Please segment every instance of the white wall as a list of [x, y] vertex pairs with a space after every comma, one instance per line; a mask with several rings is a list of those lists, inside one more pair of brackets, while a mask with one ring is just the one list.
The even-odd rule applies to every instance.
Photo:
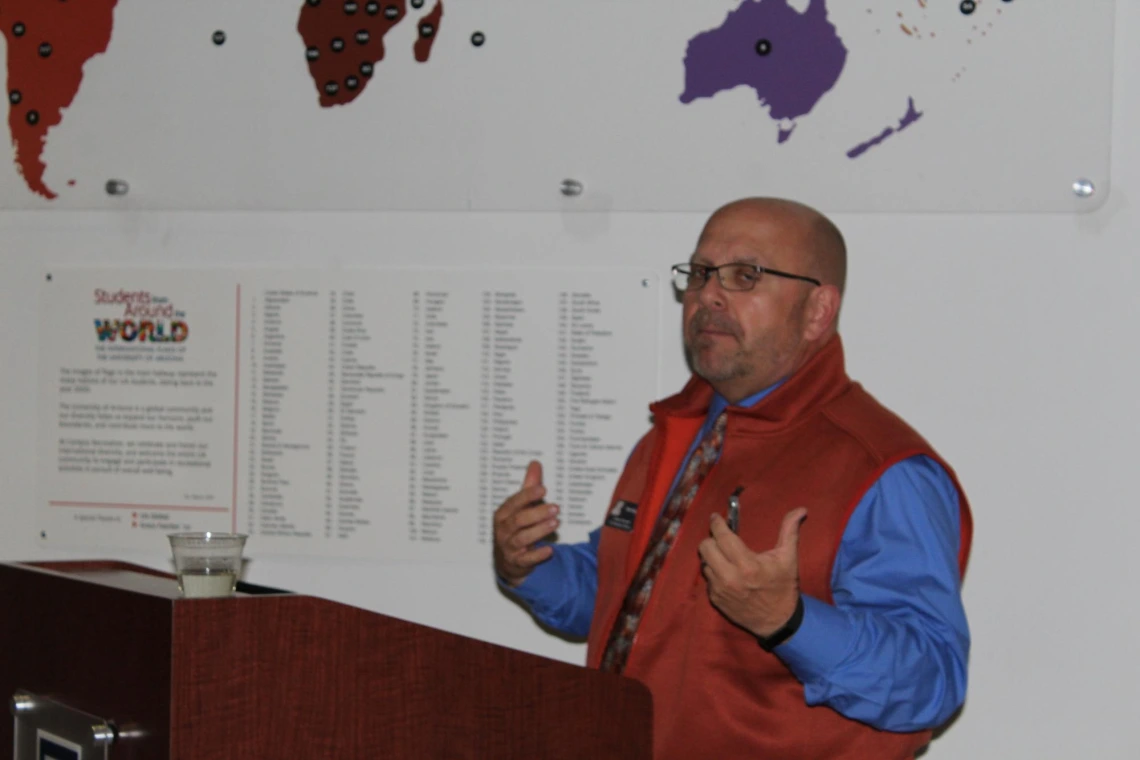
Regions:
[[[1132, 199], [1140, 194], [1140, 50], [1131, 41], [1140, 31], [1140, 7], [1132, 0], [1119, 2], [1112, 194], [1104, 207], [1089, 216], [840, 216], [854, 256], [843, 325], [851, 373], [919, 428], [955, 466], [975, 508], [976, 535], [965, 595], [974, 638], [969, 699], [963, 717], [932, 747], [931, 758], [1132, 758], [1140, 756], [1140, 736], [1130, 723], [1140, 711], [1140, 607], [1132, 600], [1140, 575], [1129, 554], [1140, 532], [1140, 486], [1131, 464], [1139, 450], [1140, 404], [1134, 389], [1140, 379], [1140, 300], [1136, 293], [1136, 252], [1140, 221]], [[340, 266], [404, 262], [414, 255], [421, 264], [612, 264], [666, 267], [686, 257], [703, 218], [700, 214], [559, 215], [555, 214], [130, 214], [0, 213], [0, 388], [0, 560], [92, 554], [39, 551], [34, 540], [36, 351], [36, 301], [43, 262], [131, 263], [144, 266], [312, 263]], [[393, 566], [380, 562], [258, 560], [251, 563], [248, 580], [292, 588], [569, 661], [582, 661], [584, 650], [542, 633], [524, 613], [501, 599], [490, 576], [465, 566]], [[675, 305], [662, 306], [661, 394], [674, 390], [683, 378]], [[154, 553], [124, 558], [167, 569], [165, 549], [156, 545]], [[1065, 109], [1065, 92], [1080, 82], [1055, 82], [1057, 108]]]

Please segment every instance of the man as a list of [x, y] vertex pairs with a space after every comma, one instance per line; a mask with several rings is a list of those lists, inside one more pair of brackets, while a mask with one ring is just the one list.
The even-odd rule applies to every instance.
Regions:
[[549, 546], [540, 540], [558, 527], [558, 506], [544, 503], [540, 463], [531, 463], [522, 487], [495, 514], [495, 566], [500, 579], [545, 623], [571, 634], [588, 634], [588, 665], [641, 679], [653, 692], [655, 755], [660, 758], [911, 758], [964, 701], [969, 634], [959, 591], [972, 533], [969, 507], [950, 469], [921, 437], [846, 376], [837, 324], [847, 271], [844, 238], [829, 220], [808, 207], [777, 199], [747, 199], [724, 206], [709, 218], [689, 263], [673, 268], [682, 297], [685, 348], [694, 376], [678, 395], [652, 405], [653, 428], [636, 446], [616, 487], [604, 524], [585, 544]]

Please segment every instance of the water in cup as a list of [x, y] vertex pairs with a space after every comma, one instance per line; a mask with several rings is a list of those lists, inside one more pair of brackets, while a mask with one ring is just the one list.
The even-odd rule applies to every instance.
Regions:
[[236, 574], [227, 572], [212, 572], [208, 569], [203, 570], [190, 570], [182, 572], [178, 577], [179, 590], [185, 598], [223, 597], [232, 595], [236, 587], [237, 578]]

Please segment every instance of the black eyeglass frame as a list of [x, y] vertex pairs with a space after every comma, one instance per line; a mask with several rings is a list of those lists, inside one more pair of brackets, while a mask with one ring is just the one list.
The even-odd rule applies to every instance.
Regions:
[[[711, 275], [715, 273], [721, 286], [727, 290], [734, 292], [747, 292], [755, 288], [755, 282], [750, 288], [740, 289], [727, 286], [718, 271], [722, 269], [742, 267], [750, 268], [758, 274], [768, 274], [784, 278], [808, 282], [818, 287], [822, 286], [822, 282], [815, 278], [790, 273], [749, 263], [739, 262], [732, 262], [718, 266], [712, 266], [690, 263], [680, 264], [672, 266], [672, 274], [675, 288], [682, 292], [698, 291], [710, 281]], [[703, 281], [698, 288], [683, 288], [677, 287], [676, 280], [678, 275], [693, 276], [694, 270], [699, 268], [703, 273]]]

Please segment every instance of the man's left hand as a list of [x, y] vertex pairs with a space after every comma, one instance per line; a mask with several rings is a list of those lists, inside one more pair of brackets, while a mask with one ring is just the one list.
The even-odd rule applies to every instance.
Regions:
[[711, 536], [700, 544], [699, 551], [702, 561], [702, 570], [707, 582], [710, 602], [730, 620], [760, 637], [768, 637], [784, 626], [794, 614], [799, 599], [798, 554], [799, 528], [808, 511], [801, 507], [786, 514], [782, 522], [776, 547], [756, 554], [729, 527], [720, 514], [713, 514], [711, 521]]

